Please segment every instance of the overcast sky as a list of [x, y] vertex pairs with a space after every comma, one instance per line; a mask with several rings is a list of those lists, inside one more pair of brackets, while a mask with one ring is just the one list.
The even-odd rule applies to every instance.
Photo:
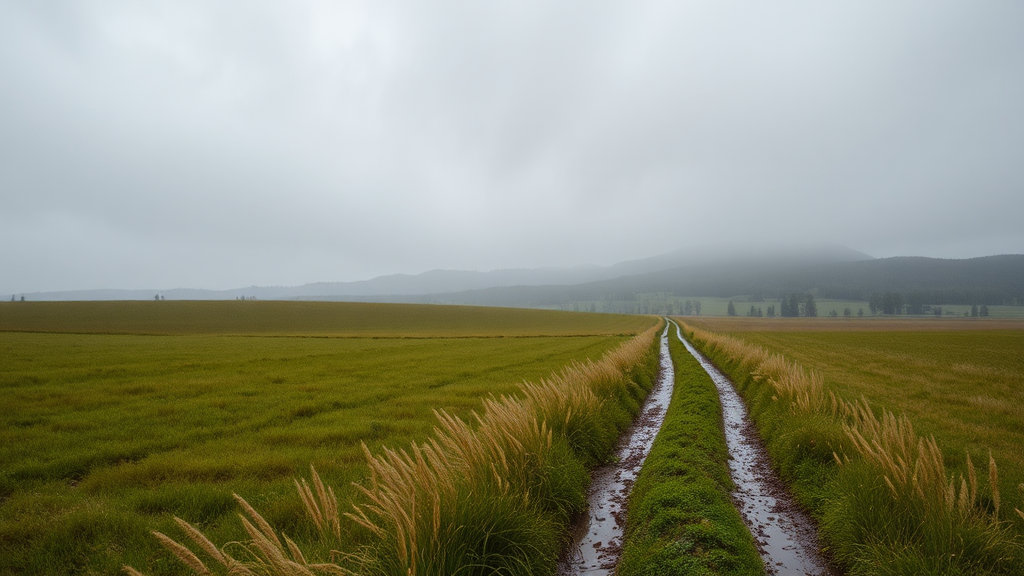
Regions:
[[386, 273], [612, 263], [704, 243], [772, 240], [840, 243], [878, 257], [901, 255], [963, 257], [1024, 252], [1024, 3], [1016, 0], [795, 2], [486, 2], [0, 1], [0, 293], [96, 288], [223, 288], [363, 279]]

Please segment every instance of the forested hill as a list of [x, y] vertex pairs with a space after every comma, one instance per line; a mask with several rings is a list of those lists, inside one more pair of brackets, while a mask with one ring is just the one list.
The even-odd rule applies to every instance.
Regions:
[[886, 292], [921, 293], [928, 302], [938, 304], [1024, 304], [1024, 255], [1002, 255], [958, 260], [915, 257], [902, 257], [814, 266], [796, 273], [788, 278], [790, 288], [803, 287], [817, 287], [822, 297], [831, 298], [866, 300], [874, 293]]
[[679, 296], [704, 296], [727, 297], [751, 295], [772, 299], [791, 293], [817, 292], [818, 297], [867, 301], [872, 294], [888, 292], [916, 293], [928, 304], [1024, 304], [1024, 255], [1003, 255], [959, 260], [918, 257], [903, 257], [804, 265], [798, 261], [743, 259], [695, 265], [570, 286], [516, 286], [414, 297], [414, 301], [506, 306], [556, 306], [570, 301], [629, 300], [643, 293], [669, 293]]

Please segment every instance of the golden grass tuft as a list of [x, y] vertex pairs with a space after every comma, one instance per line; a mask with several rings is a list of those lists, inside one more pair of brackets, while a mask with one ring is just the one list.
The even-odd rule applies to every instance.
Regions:
[[341, 536], [341, 527], [337, 499], [332, 488], [324, 485], [312, 464], [310, 467], [313, 489], [305, 479], [294, 481], [298, 492], [310, 520], [314, 523], [322, 537], [327, 538], [331, 536], [339, 540]]
[[187, 547], [178, 543], [169, 537], [157, 531], [152, 531], [153, 534], [161, 544], [169, 550], [183, 563], [199, 575], [209, 575], [210, 572], [203, 562]]
[[[201, 531], [182, 519], [175, 517], [175, 521], [189, 539], [216, 562], [220, 572], [233, 576], [277, 575], [282, 576], [314, 576], [318, 574], [330, 574], [349, 576], [353, 573], [335, 564], [327, 563], [311, 563], [307, 561], [300, 548], [284, 534], [279, 537], [269, 524], [247, 501], [235, 494], [235, 499], [248, 516], [239, 514], [242, 524], [251, 540], [241, 546], [249, 558], [244, 561], [231, 556], [226, 550], [217, 548]], [[205, 576], [213, 573], [190, 548], [155, 530], [152, 535], [180, 561], [197, 574]], [[130, 576], [144, 576], [140, 572], [129, 566], [123, 566], [122, 570]], [[319, 478], [314, 476], [314, 484], [319, 483]]]

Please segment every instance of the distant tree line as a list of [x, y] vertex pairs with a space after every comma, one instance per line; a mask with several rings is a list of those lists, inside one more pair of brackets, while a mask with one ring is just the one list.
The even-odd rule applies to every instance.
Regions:
[[684, 303], [682, 307], [681, 313], [684, 315], [700, 315], [701, 311], [701, 302], [697, 300], [692, 301], [688, 299]]
[[817, 305], [813, 294], [807, 294], [803, 297], [797, 293], [793, 293], [788, 297], [782, 298], [780, 304], [780, 315], [783, 317], [796, 317], [800, 316], [815, 317], [818, 315]]
[[694, 299], [680, 301], [664, 294], [647, 294], [643, 295], [636, 295], [633, 299], [619, 300], [604, 299], [596, 301], [565, 301], [558, 304], [557, 308], [566, 311], [632, 314], [688, 315], [701, 315], [703, 307], [701, 301]]
[[[930, 305], [927, 302], [936, 302], [930, 298], [935, 295], [925, 291], [913, 291], [906, 294], [892, 291], [872, 294], [868, 300], [869, 309], [872, 314], [893, 315], [916, 315], [933, 314], [937, 316], [943, 316], [942, 306]], [[988, 305], [983, 303], [980, 307], [974, 303], [969, 314], [973, 317], [985, 317], [989, 315]]]

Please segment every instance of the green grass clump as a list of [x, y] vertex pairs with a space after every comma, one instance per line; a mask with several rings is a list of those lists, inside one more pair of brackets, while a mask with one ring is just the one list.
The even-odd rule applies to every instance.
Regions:
[[987, 473], [977, 471], [968, 452], [952, 473], [935, 437], [920, 436], [910, 418], [887, 411], [875, 412], [865, 400], [851, 402], [836, 394], [825, 377], [765, 348], [734, 337], [693, 328], [692, 341], [733, 379], [745, 400], [780, 474], [793, 485], [796, 497], [820, 520], [822, 538], [832, 556], [852, 574], [880, 574], [1007, 575], [1024, 573], [1024, 543], [1019, 526], [1024, 515], [1002, 503], [998, 469], [994, 458], [987, 458]]
[[713, 381], [673, 333], [670, 337], [669, 348], [675, 368], [675, 388], [663, 425], [642, 468], [630, 497], [623, 554], [617, 572], [620, 576], [639, 575], [649, 576], [685, 574], [716, 575], [759, 575], [764, 573], [764, 567], [752, 537], [735, 507], [730, 495], [734, 487], [729, 475], [727, 447], [723, 433], [720, 401]]

